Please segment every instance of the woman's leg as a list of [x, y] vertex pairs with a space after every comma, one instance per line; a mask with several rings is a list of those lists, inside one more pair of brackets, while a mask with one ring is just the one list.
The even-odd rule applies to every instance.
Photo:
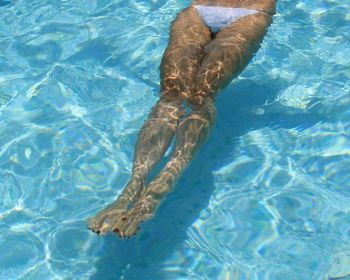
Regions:
[[195, 7], [190, 6], [178, 15], [172, 25], [170, 32], [169, 44], [164, 53], [160, 67], [161, 71], [161, 95], [179, 95], [186, 100], [191, 93], [194, 85], [194, 81], [200, 67], [204, 54], [204, 48], [211, 40], [211, 33], [208, 27], [204, 24]]
[[193, 94], [189, 99], [189, 103], [195, 104], [199, 104], [205, 100], [207, 96], [214, 96], [219, 90], [223, 88], [242, 72], [252, 58], [254, 53], [258, 50], [268, 28], [272, 21], [272, 17], [265, 13], [257, 13], [245, 17], [218, 32], [215, 38], [205, 48], [205, 55], [195, 81], [196, 88], [193, 90]]
[[174, 135], [181, 117], [183, 116], [184, 112], [182, 104], [185, 99], [189, 95], [202, 58], [204, 54], [203, 50], [206, 43], [211, 40], [208, 28], [203, 24], [196, 11], [193, 7], [189, 7], [177, 16], [171, 28], [169, 44], [163, 56], [161, 67], [161, 97], [151, 112], [147, 120], [141, 129], [136, 147], [131, 178], [129, 182], [117, 200], [99, 213], [89, 221], [89, 228], [93, 231], [99, 234], [103, 234], [110, 230], [114, 226], [121, 215], [126, 213], [131, 206], [136, 202], [144, 190], [144, 181], [157, 162], [161, 159], [169, 145]]

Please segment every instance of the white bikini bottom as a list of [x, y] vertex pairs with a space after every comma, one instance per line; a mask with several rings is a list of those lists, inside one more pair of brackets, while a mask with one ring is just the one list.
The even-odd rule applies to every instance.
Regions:
[[259, 11], [249, 9], [241, 8], [229, 8], [227, 7], [213, 6], [195, 5], [194, 7], [198, 10], [199, 14], [203, 21], [210, 29], [214, 33], [218, 32], [223, 28], [229, 25], [243, 17], [254, 14], [258, 13]]

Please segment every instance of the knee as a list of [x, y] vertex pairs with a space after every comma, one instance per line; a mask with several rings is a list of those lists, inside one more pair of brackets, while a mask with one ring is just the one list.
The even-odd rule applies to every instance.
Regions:
[[161, 98], [152, 109], [152, 110], [149, 116], [149, 119], [159, 119], [163, 121], [164, 122], [177, 126], [177, 125], [182, 117], [185, 113], [185, 109], [183, 107], [183, 101], [180, 97], [176, 96], [162, 96]]
[[191, 105], [192, 110], [192, 114], [198, 114], [202, 116], [210, 122], [211, 124], [215, 122], [216, 118], [216, 110], [214, 98], [213, 98], [209, 96], [205, 98], [204, 99], [200, 104]]
[[206, 112], [211, 115], [216, 116], [216, 110], [215, 105], [214, 94], [209, 94], [204, 92], [198, 91], [198, 92], [193, 94], [187, 101], [189, 105], [192, 109], [192, 111], [197, 111]]
[[190, 106], [192, 110], [188, 118], [193, 118], [202, 120], [206, 122], [211, 126], [213, 125], [216, 119], [216, 110], [215, 103], [213, 98], [209, 96], [207, 96], [200, 100], [202, 101], [198, 103], [189, 103]]
[[169, 105], [179, 108], [183, 107], [182, 106], [183, 100], [183, 98], [179, 95], [168, 93], [162, 93], [160, 98], [157, 103], [158, 104], [162, 106]]

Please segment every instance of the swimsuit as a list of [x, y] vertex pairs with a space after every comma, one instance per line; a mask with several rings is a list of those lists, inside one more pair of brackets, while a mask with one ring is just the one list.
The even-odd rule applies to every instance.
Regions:
[[260, 11], [242, 8], [227, 8], [229, 7], [212, 6], [196, 5], [194, 6], [197, 10], [204, 23], [208, 26], [213, 33], [215, 33], [219, 31], [223, 28], [229, 25], [243, 17], [254, 14], [260, 12]]

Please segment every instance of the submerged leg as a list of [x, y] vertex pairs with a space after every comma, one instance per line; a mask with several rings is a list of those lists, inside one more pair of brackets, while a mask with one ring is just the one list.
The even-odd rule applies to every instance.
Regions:
[[205, 50], [205, 54], [201, 66], [195, 79], [195, 89], [188, 101], [193, 104], [199, 104], [205, 100], [207, 96], [212, 96], [223, 88], [242, 72], [255, 53], [259, 48], [262, 41], [272, 20], [271, 16], [265, 13], [260, 12], [252, 15], [246, 16], [219, 31], [216, 35], [215, 39], [206, 45]]
[[203, 22], [195, 8], [191, 6], [187, 8], [179, 14], [177, 16], [171, 27], [170, 34], [169, 43], [163, 55], [160, 68], [161, 70], [161, 90], [162, 94], [173, 95], [180, 95], [186, 100], [193, 90], [194, 81], [204, 55], [204, 48], [207, 43], [211, 41], [211, 33], [208, 27]]
[[94, 217], [90, 219], [88, 227], [93, 231], [99, 234], [103, 234], [110, 230], [118, 216], [125, 213], [140, 196], [144, 189], [144, 182], [147, 176], [154, 166], [164, 154], [170, 143], [174, 135], [180, 119], [184, 113], [182, 106], [182, 99], [171, 97], [162, 97], [157, 103], [152, 110], [147, 120], [140, 131], [135, 153], [131, 178], [129, 182], [116, 201], [101, 211]]
[[160, 203], [173, 188], [178, 178], [199, 149], [206, 139], [212, 127], [215, 120], [216, 112], [213, 101], [210, 97], [203, 104], [194, 106], [191, 113], [179, 124], [176, 136], [176, 143], [174, 151], [169, 161], [159, 174], [148, 186], [143, 194], [130, 211], [126, 214], [121, 216], [118, 221], [114, 224], [113, 229], [116, 233], [123, 237], [128, 237], [134, 234], [138, 228], [140, 222], [152, 217]]

